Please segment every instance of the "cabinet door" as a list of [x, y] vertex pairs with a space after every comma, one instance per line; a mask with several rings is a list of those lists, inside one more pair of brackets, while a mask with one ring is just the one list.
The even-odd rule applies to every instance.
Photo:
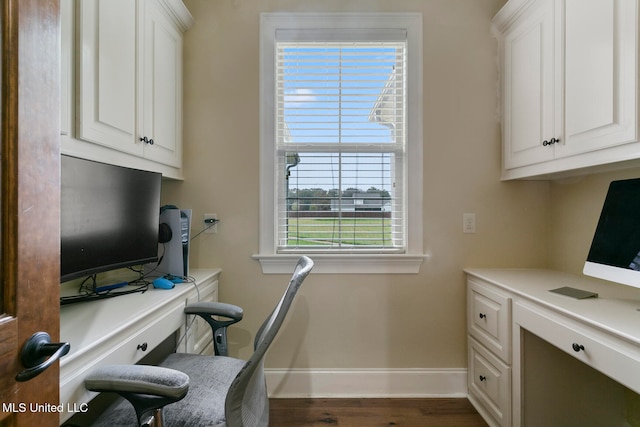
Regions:
[[137, 1], [127, 0], [83, 0], [79, 2], [79, 42], [78, 53], [79, 57], [78, 138], [137, 155], [142, 155], [143, 144], [136, 142], [136, 29]]
[[61, 39], [60, 43], [61, 47], [60, 78], [60, 134], [66, 136], [70, 136], [73, 123], [72, 118], [72, 113], [73, 109], [72, 105], [73, 69], [73, 54], [72, 50], [74, 45], [73, 40], [74, 5], [73, 0], [61, 0], [60, 5], [60, 35]]
[[554, 118], [555, 111], [554, 88], [555, 69], [554, 60], [554, 25], [552, 0], [541, 0], [530, 6], [530, 10], [515, 21], [504, 35], [503, 42], [503, 117], [504, 165], [506, 169], [547, 161], [553, 159], [553, 147], [543, 145], [543, 141], [556, 137]]
[[565, 98], [564, 127], [564, 141], [556, 147], [556, 157], [562, 157], [636, 141], [637, 111], [636, 101], [638, 60], [637, 55], [637, 0], [601, 0], [589, 2], [589, 7], [584, 7], [584, 0], [563, 0], [564, 10], [559, 11], [564, 22], [564, 52], [565, 57], [564, 70]]
[[180, 31], [157, 0], [146, 0], [142, 2], [146, 11], [142, 14], [143, 42], [143, 60], [141, 65], [142, 101], [140, 137], [146, 137], [153, 140], [153, 144], [145, 144], [144, 155], [147, 159], [173, 166], [181, 166], [182, 110], [182, 35]]

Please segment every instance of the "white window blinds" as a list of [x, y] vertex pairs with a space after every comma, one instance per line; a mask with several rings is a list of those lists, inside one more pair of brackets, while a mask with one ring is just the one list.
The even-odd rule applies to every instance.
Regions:
[[277, 213], [277, 251], [282, 252], [335, 250], [349, 252], [404, 252], [406, 243], [405, 169], [406, 129], [406, 42], [334, 41], [320, 42], [306, 41], [280, 41], [276, 43], [276, 99]]

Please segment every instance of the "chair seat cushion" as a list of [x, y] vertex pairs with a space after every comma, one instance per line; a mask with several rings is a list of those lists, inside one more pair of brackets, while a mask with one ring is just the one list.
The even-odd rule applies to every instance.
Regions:
[[245, 361], [228, 357], [220, 356], [205, 357], [191, 354], [176, 353], [170, 355], [160, 366], [182, 371], [190, 377], [190, 389], [186, 397], [176, 404], [168, 405], [164, 411], [165, 426], [186, 425], [178, 423], [173, 425], [172, 420], [189, 420], [188, 425], [199, 426], [225, 426], [225, 404], [226, 394], [231, 384], [244, 365]]
[[[188, 375], [190, 379], [189, 390], [186, 397], [180, 401], [166, 406], [164, 410], [164, 427], [191, 426], [209, 426], [226, 427], [225, 410], [226, 392], [234, 379], [244, 365], [245, 361], [228, 357], [218, 356], [207, 356], [179, 353], [170, 354], [160, 366], [178, 370]], [[129, 402], [123, 400], [114, 407], [109, 408], [93, 425], [109, 427], [137, 425], [135, 412]]]

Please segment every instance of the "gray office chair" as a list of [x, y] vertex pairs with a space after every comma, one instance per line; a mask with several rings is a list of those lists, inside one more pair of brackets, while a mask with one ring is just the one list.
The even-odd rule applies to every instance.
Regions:
[[[166, 426], [268, 427], [269, 406], [263, 367], [265, 354], [281, 326], [300, 286], [313, 267], [313, 260], [303, 256], [299, 260], [285, 293], [273, 311], [258, 330], [254, 343], [254, 354], [246, 361], [224, 356], [206, 356], [179, 353], [171, 354], [159, 367], [138, 365], [114, 365], [98, 368], [84, 379], [86, 388], [93, 391], [118, 393], [126, 399], [106, 411], [93, 426], [162, 426], [163, 419]], [[210, 317], [210, 312], [205, 312], [203, 317]]]

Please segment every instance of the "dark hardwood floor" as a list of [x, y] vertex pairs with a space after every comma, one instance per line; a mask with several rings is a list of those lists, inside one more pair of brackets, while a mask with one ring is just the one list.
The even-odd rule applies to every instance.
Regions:
[[488, 426], [467, 399], [325, 399], [316, 398], [312, 399], [270, 399], [270, 427], [418, 427], [423, 426], [446, 427], [483, 427]]

